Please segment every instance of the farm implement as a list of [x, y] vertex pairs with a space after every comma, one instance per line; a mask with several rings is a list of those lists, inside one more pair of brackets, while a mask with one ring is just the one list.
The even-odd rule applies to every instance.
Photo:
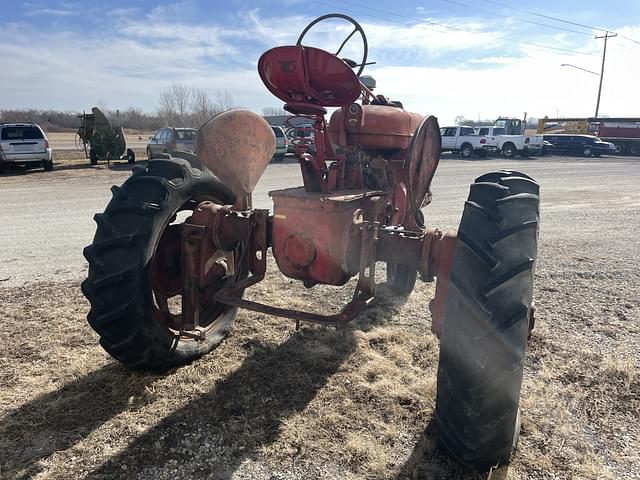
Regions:
[[[435, 295], [429, 304], [433, 332], [441, 339], [435, 416], [439, 441], [454, 458], [469, 468], [485, 470], [508, 461], [519, 435], [519, 401], [526, 342], [533, 325], [532, 294], [538, 234], [539, 186], [529, 175], [504, 169], [482, 175], [472, 184], [458, 230], [443, 231], [426, 226], [423, 210], [431, 201], [430, 185], [438, 165], [441, 142], [437, 118], [405, 111], [401, 103], [375, 93], [358, 80], [367, 62], [368, 44], [363, 28], [350, 17], [332, 13], [308, 24], [295, 44], [268, 49], [258, 60], [258, 72], [267, 89], [284, 103], [284, 109], [312, 125], [316, 152], [297, 152], [304, 185], [270, 192], [274, 211], [252, 208], [252, 192], [274, 153], [275, 136], [265, 120], [250, 111], [232, 110], [216, 115], [198, 130], [195, 155], [176, 155], [134, 167], [132, 176], [121, 186], [112, 188], [113, 196], [103, 213], [96, 215], [97, 230], [92, 244], [84, 250], [90, 271], [81, 288], [91, 304], [88, 320], [108, 353], [132, 369], [164, 370], [193, 361], [219, 344], [232, 326], [238, 307], [294, 320], [329, 325], [348, 323], [372, 303], [376, 295], [375, 272], [379, 264], [386, 264], [387, 286], [399, 295], [410, 295], [417, 281], [436, 281]], [[356, 276], [357, 282], [351, 300], [334, 314], [285, 308], [245, 299], [242, 293], [265, 278], [269, 248], [281, 273], [311, 288], [319, 284], [341, 286]], [[335, 54], [306, 44], [308, 31], [327, 19], [349, 22], [354, 29]], [[345, 43], [357, 33], [362, 43], [363, 57], [357, 61], [338, 57]], [[327, 123], [327, 108], [336, 108]]]
[[127, 149], [123, 127], [114, 128], [101, 110], [97, 107], [92, 107], [92, 113], [84, 113], [78, 116], [81, 122], [80, 126], [77, 132], [77, 141], [81, 144], [86, 156], [92, 165], [96, 165], [99, 160], [108, 160], [125, 159], [130, 163], [135, 163], [135, 155], [132, 149]]

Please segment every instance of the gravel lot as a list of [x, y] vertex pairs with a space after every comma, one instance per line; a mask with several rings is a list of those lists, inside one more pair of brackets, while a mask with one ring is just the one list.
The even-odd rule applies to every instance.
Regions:
[[[461, 470], [438, 450], [431, 423], [434, 406], [438, 343], [429, 333], [427, 306], [434, 285], [421, 283], [407, 300], [396, 299], [382, 287], [377, 304], [346, 329], [320, 328], [306, 325], [296, 334], [291, 322], [251, 312], [241, 312], [232, 335], [216, 350], [198, 362], [161, 376], [127, 372], [97, 346], [97, 337], [84, 321], [88, 307], [78, 288], [86, 267], [81, 251], [93, 235], [92, 215], [102, 210], [109, 198], [109, 185], [122, 183], [129, 173], [125, 164], [110, 168], [69, 165], [48, 173], [37, 171], [0, 176], [0, 300], [0, 468], [0, 478], [140, 478], [144, 479], [195, 478], [256, 479], [342, 478], [485, 478]], [[527, 355], [521, 404], [523, 423], [519, 448], [511, 465], [492, 474], [491, 479], [640, 479], [640, 288], [640, 160], [628, 157], [466, 161], [444, 157], [433, 182], [434, 203], [425, 210], [429, 226], [456, 227], [470, 183], [481, 173], [501, 168], [521, 169], [541, 184], [541, 233], [535, 292], [537, 322]], [[272, 261], [270, 276], [250, 294], [262, 302], [323, 310], [338, 309], [352, 290], [318, 287], [308, 290], [278, 274]], [[268, 207], [268, 190], [301, 183], [296, 163], [271, 164], [256, 191], [255, 206]]]

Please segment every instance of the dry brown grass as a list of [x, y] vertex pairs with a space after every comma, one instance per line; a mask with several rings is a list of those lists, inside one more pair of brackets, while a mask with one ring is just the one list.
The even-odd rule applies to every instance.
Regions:
[[[291, 322], [252, 312], [241, 312], [232, 334], [218, 349], [199, 361], [161, 376], [129, 372], [110, 359], [97, 344], [97, 338], [84, 319], [88, 308], [75, 282], [0, 289], [0, 363], [0, 462], [3, 478], [282, 478], [419, 478], [423, 479], [488, 478], [462, 470], [438, 450], [431, 422], [434, 406], [438, 342], [429, 332], [427, 300], [433, 292], [431, 284], [421, 284], [405, 302], [381, 288], [377, 305], [364, 313], [354, 324], [343, 328], [322, 328], [304, 324], [298, 333]], [[519, 449], [510, 467], [493, 473], [491, 478], [528, 479], [593, 479], [638, 478], [640, 383], [638, 375], [639, 303], [632, 290], [638, 279], [636, 267], [618, 289], [598, 288], [569, 263], [561, 278], [540, 265], [537, 286], [538, 323], [529, 347], [521, 405], [523, 422]], [[349, 290], [320, 287], [308, 290], [274, 272], [250, 294], [261, 301], [326, 311], [338, 308], [351, 295]], [[597, 320], [598, 329], [584, 325]], [[602, 312], [601, 304], [609, 304], [609, 312]]]

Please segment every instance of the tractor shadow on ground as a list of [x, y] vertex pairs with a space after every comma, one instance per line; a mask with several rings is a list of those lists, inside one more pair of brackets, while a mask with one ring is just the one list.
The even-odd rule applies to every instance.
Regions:
[[[285, 420], [303, 410], [315, 397], [317, 393], [355, 350], [356, 346], [355, 336], [350, 328], [327, 328], [304, 329], [291, 335], [285, 342], [275, 347], [252, 339], [241, 345], [251, 353], [236, 371], [218, 381], [212, 389], [166, 417], [156, 426], [132, 442], [128, 448], [85, 477], [92, 479], [131, 478], [144, 472], [170, 471], [188, 465], [184, 471], [178, 470], [176, 478], [183, 477], [229, 479], [244, 461], [259, 456], [261, 449], [276, 439]], [[195, 457], [198, 461], [189, 463]]]
[[145, 388], [153, 383], [158, 376], [146, 376], [130, 372], [118, 364], [110, 363], [87, 375], [69, 383], [55, 391], [41, 396], [21, 406], [0, 420], [0, 478], [26, 479], [35, 477], [42, 469], [37, 462], [74, 445], [86, 437], [93, 431], [123, 411], [135, 407], [137, 402], [144, 397]]

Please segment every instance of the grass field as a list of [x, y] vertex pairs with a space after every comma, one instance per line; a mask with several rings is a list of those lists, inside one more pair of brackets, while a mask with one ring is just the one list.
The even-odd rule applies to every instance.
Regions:
[[[323, 328], [304, 324], [297, 333], [292, 322], [252, 312], [240, 312], [234, 329], [221, 346], [199, 361], [161, 376], [127, 371], [105, 353], [85, 319], [89, 307], [75, 278], [0, 287], [0, 470], [2, 479], [113, 479], [318, 479], [480, 479], [489, 475], [463, 471], [439, 450], [433, 428], [438, 342], [431, 334], [427, 304], [433, 293], [433, 285], [420, 283], [408, 298], [395, 297], [382, 285], [376, 304], [346, 328]], [[543, 186], [542, 225], [535, 291], [537, 324], [528, 347], [521, 402], [522, 426], [519, 447], [511, 464], [491, 474], [491, 479], [640, 479], [640, 312], [640, 258], [634, 233], [640, 232], [637, 164], [627, 160], [613, 167], [596, 160], [579, 181], [564, 182], [571, 164], [531, 163], [529, 167], [547, 179]], [[309, 290], [279, 274], [271, 259], [267, 279], [249, 292], [250, 298], [276, 305], [324, 312], [337, 310], [350, 296], [353, 290], [318, 286]], [[607, 182], [616, 188], [601, 189], [602, 177], [594, 165], [612, 172]]]

